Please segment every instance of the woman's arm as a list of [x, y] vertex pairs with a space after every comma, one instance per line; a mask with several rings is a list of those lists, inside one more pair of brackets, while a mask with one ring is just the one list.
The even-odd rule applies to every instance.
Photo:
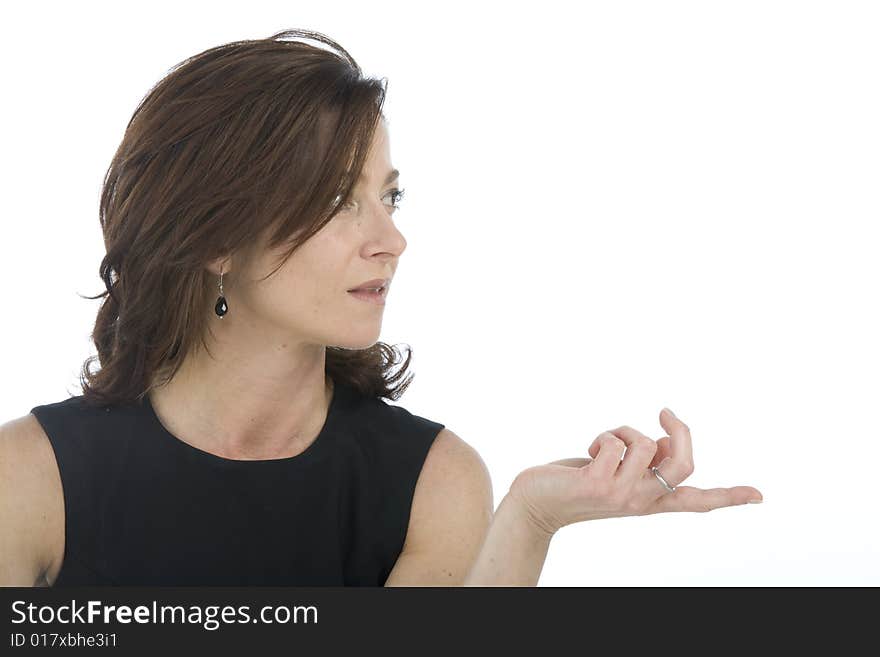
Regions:
[[411, 511], [404, 547], [384, 585], [388, 587], [397, 586], [461, 586], [482, 547], [493, 518], [493, 489], [488, 469], [477, 451], [448, 428], [443, 428], [434, 440], [419, 475], [411, 507]]
[[542, 570], [553, 534], [538, 527], [530, 518], [520, 500], [508, 492], [499, 504], [482, 547], [462, 586], [536, 586]]
[[31, 414], [0, 424], [0, 586], [47, 586], [46, 575], [55, 555], [63, 550], [63, 494], [52, 448], [37, 420]]
[[405, 548], [385, 585], [536, 586], [553, 536], [563, 526], [589, 520], [670, 512], [701, 512], [763, 500], [760, 491], [750, 486], [704, 489], [679, 485], [694, 471], [690, 428], [666, 409], [660, 415], [660, 424], [669, 435], [655, 441], [626, 425], [600, 434], [588, 449], [589, 456], [564, 459], [526, 469], [517, 475], [494, 515], [492, 511], [492, 488], [488, 470], [476, 451], [452, 432], [444, 429], [444, 438], [432, 447], [419, 479]]
[[446, 427], [441, 431], [430, 450], [418, 479], [404, 548], [384, 586], [534, 586], [538, 580], [547, 552], [551, 535], [525, 512], [524, 499], [515, 495], [516, 491], [507, 493], [493, 514], [493, 489], [490, 474], [478, 452]]

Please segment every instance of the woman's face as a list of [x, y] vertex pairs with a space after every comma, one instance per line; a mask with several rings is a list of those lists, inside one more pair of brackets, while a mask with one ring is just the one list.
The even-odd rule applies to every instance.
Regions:
[[298, 343], [359, 349], [371, 346], [379, 337], [385, 306], [362, 300], [347, 291], [373, 279], [392, 278], [398, 266], [398, 260], [406, 246], [406, 241], [392, 219], [396, 199], [397, 179], [387, 179], [392, 169], [388, 133], [384, 121], [380, 121], [360, 180], [356, 183], [350, 203], [296, 251], [273, 276], [261, 281], [277, 264], [281, 251], [263, 251], [236, 279], [236, 287], [227, 291], [229, 310], [223, 321], [236, 316], [258, 340], [282, 341], [288, 346]]

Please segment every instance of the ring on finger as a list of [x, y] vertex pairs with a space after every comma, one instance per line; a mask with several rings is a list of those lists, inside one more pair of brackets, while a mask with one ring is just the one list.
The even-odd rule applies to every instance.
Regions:
[[675, 486], [672, 486], [663, 478], [658, 469], [657, 466], [654, 466], [650, 469], [655, 476], [666, 489], [669, 492], [675, 492]]

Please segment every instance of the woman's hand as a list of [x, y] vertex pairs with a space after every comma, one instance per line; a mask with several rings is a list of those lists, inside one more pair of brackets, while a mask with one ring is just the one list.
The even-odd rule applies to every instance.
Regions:
[[[526, 469], [517, 476], [510, 488], [510, 495], [521, 503], [528, 517], [538, 529], [551, 535], [564, 526], [587, 520], [678, 511], [706, 512], [718, 508], [763, 500], [760, 491], [748, 486], [706, 489], [679, 486], [694, 470], [690, 428], [665, 408], [660, 415], [661, 426], [669, 435], [656, 441], [627, 426], [600, 434], [588, 449], [591, 458], [569, 458]], [[653, 466], [675, 491], [669, 492], [651, 470]]]

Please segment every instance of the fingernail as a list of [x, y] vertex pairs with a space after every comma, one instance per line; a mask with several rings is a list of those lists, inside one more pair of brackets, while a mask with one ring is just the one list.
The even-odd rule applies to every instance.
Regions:
[[670, 415], [675, 418], [677, 418], [673, 412], [668, 407], [664, 407], [664, 409]]
[[763, 502], [763, 499], [752, 499], [747, 502], [753, 504], [758, 504]]

